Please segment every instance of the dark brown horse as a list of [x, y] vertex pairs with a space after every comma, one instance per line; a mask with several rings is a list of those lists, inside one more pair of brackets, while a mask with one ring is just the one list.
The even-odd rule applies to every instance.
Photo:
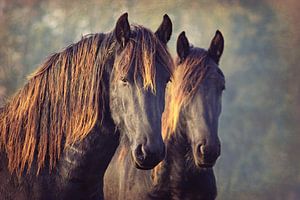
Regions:
[[130, 162], [130, 155], [126, 143], [121, 143], [106, 172], [104, 180], [104, 191], [105, 199], [112, 200], [136, 199], [187, 200], [210, 200], [215, 199], [217, 193], [215, 177], [212, 169], [220, 153], [220, 142], [218, 138], [218, 121], [221, 111], [221, 101], [222, 93], [225, 87], [225, 81], [224, 76], [218, 66], [219, 60], [223, 52], [224, 42], [222, 35], [218, 30], [212, 41], [208, 51], [200, 48], [191, 47], [186, 37], [184, 32], [179, 35], [177, 43], [177, 51], [178, 55], [177, 64], [173, 77], [167, 88], [166, 106], [163, 116], [163, 135], [167, 150], [167, 156], [152, 172], [137, 170]]
[[77, 43], [71, 45], [61, 52], [53, 55], [31, 76], [27, 84], [1, 109], [0, 120], [0, 145], [1, 149], [0, 176], [0, 200], [24, 199], [103, 199], [102, 187], [104, 173], [118, 145], [121, 137], [126, 139], [131, 149], [133, 165], [141, 169], [150, 169], [154, 167], [164, 158], [165, 150], [161, 134], [161, 118], [164, 107], [165, 88], [172, 71], [172, 59], [165, 46], [171, 35], [172, 25], [168, 16], [164, 16], [163, 22], [155, 33], [139, 25], [129, 26], [127, 12], [119, 18], [113, 31], [106, 34], [101, 33], [93, 34], [83, 38]]

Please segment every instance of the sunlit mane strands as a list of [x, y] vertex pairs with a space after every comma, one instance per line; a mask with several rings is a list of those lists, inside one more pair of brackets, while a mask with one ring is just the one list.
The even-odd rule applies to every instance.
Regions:
[[225, 78], [218, 64], [223, 51], [224, 41], [221, 31], [217, 31], [208, 50], [191, 46], [184, 31], [179, 34], [176, 47], [178, 58], [176, 64], [176, 68], [166, 89], [165, 101], [166, 103], [164, 113], [162, 120], [163, 132], [163, 139], [166, 146], [166, 151], [164, 160], [157, 165], [150, 171], [146, 171], [138, 170], [134, 164], [130, 162], [131, 156], [128, 146], [125, 142], [121, 142], [105, 173], [104, 182], [104, 199], [118, 199], [120, 200], [143, 199], [171, 200], [178, 199], [206, 199], [215, 200], [217, 193], [216, 180], [214, 175], [213, 168], [221, 152], [221, 145], [218, 136], [218, 121], [221, 113], [222, 105], [222, 96], [225, 86]]
[[[171, 57], [169, 53], [164, 46], [155, 36], [151, 31], [138, 25], [134, 25], [131, 27], [132, 31], [132, 36], [122, 52], [118, 60], [116, 60], [115, 67], [116, 73], [115, 80], [119, 80], [123, 78], [128, 74], [131, 64], [133, 64], [134, 80], [136, 82], [139, 75], [143, 78], [143, 85], [144, 89], [149, 89], [155, 93], [155, 87], [156, 89], [155, 80], [155, 75], [156, 71], [155, 64], [155, 59], [159, 59], [159, 60], [163, 66], [168, 66], [167, 71], [171, 74], [173, 70], [173, 63]], [[155, 56], [158, 55], [158, 57]]]
[[129, 149], [125, 148], [121, 153], [120, 162], [127, 157], [121, 155], [131, 152], [131, 161], [135, 168], [147, 170], [152, 169], [165, 158], [165, 145], [161, 136], [161, 119], [165, 104], [166, 85], [172, 75], [173, 69], [173, 62], [166, 45], [170, 38], [172, 31], [172, 23], [168, 15], [163, 15], [163, 20], [154, 33], [140, 25], [130, 25], [128, 18], [128, 13], [123, 13], [118, 19], [113, 30], [108, 33], [98, 33], [85, 36], [79, 41], [52, 55], [29, 77], [27, 82], [0, 110], [0, 199], [104, 199], [103, 186], [103, 179], [109, 164], [119, 145], [127, 145]]
[[97, 51], [108, 52], [106, 43], [112, 43], [109, 41], [103, 42], [103, 40], [107, 40], [112, 38], [111, 34], [106, 35], [102, 34], [95, 34], [84, 38], [77, 43], [68, 47], [64, 51], [53, 55], [43, 64], [41, 68], [30, 77], [29, 81], [24, 88], [19, 91], [5, 107], [1, 115], [1, 139], [0, 144], [6, 151], [9, 162], [8, 167], [11, 172], [15, 171], [19, 175], [23, 172], [26, 166], [29, 170], [37, 153], [38, 174], [41, 167], [43, 167], [47, 153], [49, 156], [49, 168], [52, 169], [55, 165], [57, 160], [60, 156], [64, 138], [67, 145], [84, 138], [94, 126], [97, 120], [102, 114], [97, 112], [101, 109], [103, 102], [100, 98], [102, 91], [101, 81], [104, 61], [103, 55]]
[[[0, 116], [0, 129], [1, 133], [0, 147], [6, 151], [8, 159], [8, 167], [11, 172], [15, 172], [19, 177], [26, 168], [28, 173], [35, 158], [37, 161], [37, 174], [44, 165], [45, 159], [49, 157], [49, 169], [52, 170], [60, 156], [63, 147], [69, 145], [86, 137], [98, 121], [102, 121], [102, 115], [104, 111], [104, 89], [103, 76], [105, 65], [113, 56], [116, 50], [116, 43], [113, 32], [106, 34], [95, 34], [89, 35], [83, 38], [78, 43], [71, 45], [61, 52], [53, 55], [30, 77], [28, 82], [11, 100], [4, 108]], [[151, 31], [135, 24], [132, 28], [132, 37], [114, 63], [114, 70], [116, 70], [115, 80], [125, 77], [133, 64], [134, 79], [136, 83], [138, 75], [142, 77], [143, 88], [151, 90], [154, 94], [156, 90], [155, 79], [156, 67], [155, 62], [159, 61], [171, 75], [173, 68], [173, 63], [170, 55], [164, 46], [155, 36]]]
[[174, 133], [176, 128], [181, 110], [183, 106], [187, 105], [189, 101], [193, 96], [195, 94], [196, 90], [204, 79], [209, 66], [206, 62], [207, 62], [207, 52], [203, 51], [199, 49], [193, 48], [190, 53], [188, 57], [181, 63], [177, 66], [170, 84], [168, 88], [165, 110], [162, 120], [163, 120], [162, 126], [162, 134], [164, 139], [168, 139], [172, 133]]

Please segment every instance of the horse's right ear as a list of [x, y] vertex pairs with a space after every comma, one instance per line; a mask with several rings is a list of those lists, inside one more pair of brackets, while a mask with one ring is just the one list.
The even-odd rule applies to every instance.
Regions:
[[121, 46], [124, 48], [129, 40], [130, 36], [130, 26], [128, 20], [128, 13], [124, 13], [118, 20], [116, 24], [115, 31], [115, 35], [116, 39]]
[[168, 15], [166, 13], [163, 17], [163, 20], [161, 24], [155, 33], [155, 34], [163, 44], [168, 44], [166, 43], [170, 40], [172, 32], [172, 22]]
[[208, 50], [208, 52], [212, 59], [218, 64], [221, 56], [222, 56], [223, 51], [224, 47], [224, 39], [222, 33], [218, 30], [217, 30], [214, 37], [211, 42], [210, 46]]
[[178, 37], [177, 42], [177, 52], [179, 59], [180, 57], [180, 62], [183, 62], [188, 55], [190, 51], [190, 47], [189, 42], [186, 36], [185, 37], [185, 33], [183, 30], [183, 33], [182, 31]]

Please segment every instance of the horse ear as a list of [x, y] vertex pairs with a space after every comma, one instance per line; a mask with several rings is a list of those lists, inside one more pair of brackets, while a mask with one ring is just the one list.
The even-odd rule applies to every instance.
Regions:
[[167, 43], [170, 39], [172, 32], [172, 24], [171, 20], [167, 14], [166, 13], [163, 17], [163, 20], [161, 24], [155, 33], [155, 34], [159, 39], [162, 43], [167, 44]]
[[188, 55], [190, 51], [190, 47], [189, 42], [186, 36], [184, 30], [183, 33], [182, 31], [178, 37], [177, 42], [177, 53], [180, 59], [180, 62], [184, 61], [185, 59]]
[[119, 44], [121, 44], [122, 47], [126, 47], [125, 46], [129, 40], [130, 36], [130, 26], [128, 20], [128, 13], [124, 13], [118, 20], [116, 24], [115, 31], [115, 36]]
[[208, 50], [208, 53], [213, 60], [218, 64], [221, 56], [223, 52], [224, 46], [224, 39], [222, 33], [218, 30], [217, 30], [214, 37], [211, 42], [210, 46]]

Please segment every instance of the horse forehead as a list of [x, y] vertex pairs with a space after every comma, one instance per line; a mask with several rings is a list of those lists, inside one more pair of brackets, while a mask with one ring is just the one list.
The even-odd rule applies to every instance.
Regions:
[[216, 79], [220, 81], [225, 82], [225, 78], [223, 73], [221, 69], [216, 65], [213, 65], [209, 66], [209, 67], [206, 77], [208, 79]]

